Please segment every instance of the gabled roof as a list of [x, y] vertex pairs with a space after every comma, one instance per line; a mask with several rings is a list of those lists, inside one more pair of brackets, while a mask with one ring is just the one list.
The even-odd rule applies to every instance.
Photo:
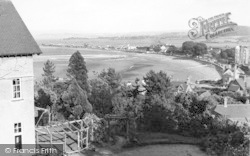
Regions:
[[40, 49], [32, 36], [22, 20], [11, 1], [9, 0], [0, 0], [0, 57], [9, 56], [18, 56], [27, 55], [40, 54], [42, 53]]
[[244, 81], [242, 78], [238, 78], [240, 79], [237, 79], [233, 81], [230, 82], [228, 90], [233, 91], [235, 90], [229, 90], [232, 89], [236, 89], [237, 87], [241, 89], [241, 90], [245, 90], [246, 89]]
[[232, 91], [235, 92], [239, 90], [240, 88], [240, 86], [233, 84], [231, 84], [228, 89], [228, 91]]
[[199, 99], [201, 99], [201, 100], [207, 97], [211, 96], [211, 95], [210, 91], [207, 91], [203, 92], [203, 93], [199, 95]]
[[241, 74], [245, 74], [245, 73], [241, 68], [237, 68], [236, 72], [237, 70], [237, 73]]
[[227, 69], [223, 74], [223, 75], [232, 76], [233, 76], [233, 73], [231, 69]]
[[245, 84], [243, 79], [241, 78], [237, 79], [236, 80], [236, 81], [239, 85], [241, 88], [241, 89], [245, 90]]
[[224, 105], [217, 105], [215, 109], [213, 110], [216, 112], [231, 119], [236, 119], [236, 120], [248, 118], [249, 120], [250, 116], [250, 104], [228, 104], [227, 107], [224, 107]]

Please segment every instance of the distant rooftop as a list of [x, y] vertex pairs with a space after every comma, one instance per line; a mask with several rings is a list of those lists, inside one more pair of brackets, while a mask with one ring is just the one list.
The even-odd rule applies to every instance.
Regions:
[[0, 0], [0, 57], [11, 56], [20, 56], [27, 55], [40, 54], [42, 53], [39, 47], [27, 28], [23, 21], [16, 10], [14, 6], [10, 0]]
[[214, 111], [220, 114], [221, 115], [225, 116], [230, 119], [234, 121], [247, 121], [244, 119], [250, 119], [250, 104], [228, 104], [227, 107], [224, 107], [224, 105], [217, 105]]

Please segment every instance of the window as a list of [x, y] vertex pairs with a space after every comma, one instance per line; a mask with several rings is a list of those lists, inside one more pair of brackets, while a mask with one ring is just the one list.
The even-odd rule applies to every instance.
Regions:
[[20, 133], [22, 131], [21, 128], [21, 123], [15, 123], [14, 126], [14, 132], [16, 133]]
[[13, 98], [20, 98], [21, 96], [21, 92], [20, 79], [14, 79], [13, 82]]

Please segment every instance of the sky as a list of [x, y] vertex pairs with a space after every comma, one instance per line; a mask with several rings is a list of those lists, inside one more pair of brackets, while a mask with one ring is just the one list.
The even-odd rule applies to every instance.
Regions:
[[191, 18], [195, 18], [200, 16], [204, 18], [209, 18], [222, 13], [232, 12], [231, 20], [239, 25], [250, 26], [250, 21], [249, 17], [250, 13], [250, 0], [11, 0], [29, 29], [33, 35], [45, 34], [68, 33], [87, 33], [91, 34], [102, 33], [123, 33], [146, 32], [159, 32], [182, 31], [189, 30], [188, 22]]

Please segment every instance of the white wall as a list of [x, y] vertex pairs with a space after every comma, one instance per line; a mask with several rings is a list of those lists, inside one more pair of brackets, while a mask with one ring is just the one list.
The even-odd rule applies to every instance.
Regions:
[[[21, 122], [22, 126], [22, 132], [20, 133], [22, 136], [22, 144], [35, 144], [35, 137], [34, 114], [34, 101], [33, 68], [33, 58], [30, 56], [26, 57], [24, 56], [22, 57], [18, 57], [0, 58], [0, 122], [1, 126], [0, 131], [0, 144], [14, 144], [14, 139], [16, 134], [14, 132], [14, 123], [18, 123]], [[13, 99], [13, 91], [12, 80], [15, 78], [21, 78], [21, 98], [18, 100]]]

